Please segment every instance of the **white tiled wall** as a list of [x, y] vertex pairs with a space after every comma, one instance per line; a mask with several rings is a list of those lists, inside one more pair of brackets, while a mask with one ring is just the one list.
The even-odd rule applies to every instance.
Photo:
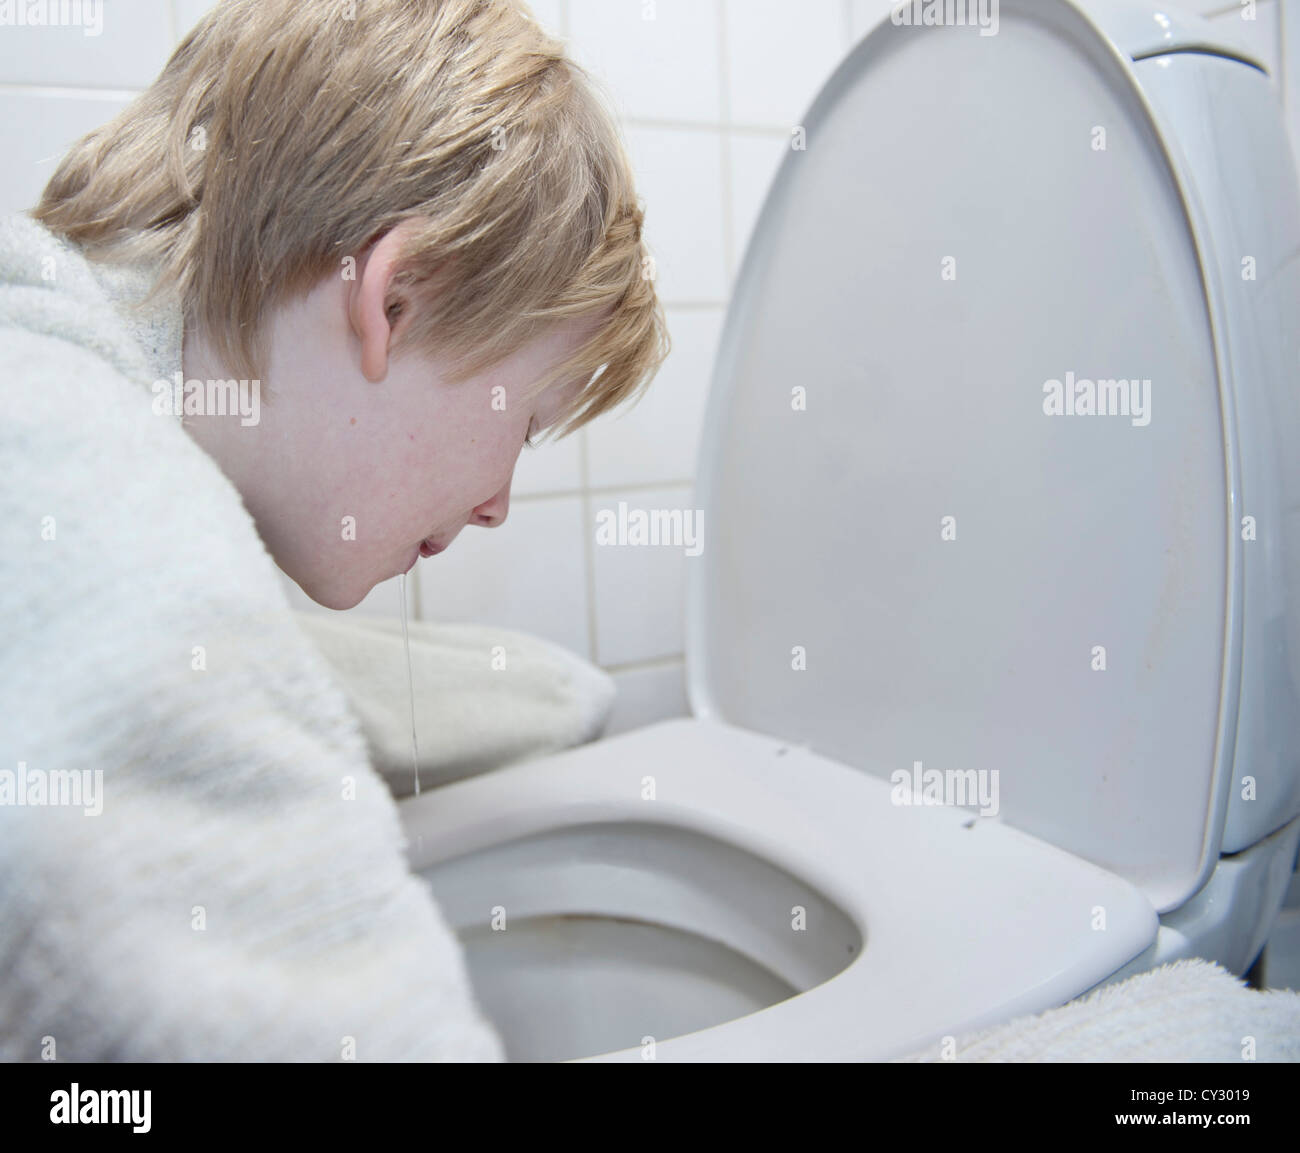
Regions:
[[[886, 0], [537, 0], [531, 6], [541, 22], [566, 38], [576, 59], [598, 74], [620, 112], [647, 213], [647, 230], [675, 349], [649, 393], [635, 409], [603, 418], [571, 438], [521, 456], [508, 522], [498, 531], [466, 529], [450, 552], [417, 566], [411, 608], [430, 620], [493, 622], [552, 638], [612, 670], [621, 687], [611, 733], [686, 712], [682, 658], [686, 559], [679, 549], [599, 549], [592, 538], [596, 514], [624, 502], [633, 508], [690, 508], [698, 440], [712, 363], [733, 281], [747, 241], [794, 126], [842, 55], [890, 8]], [[0, 212], [30, 207], [64, 149], [152, 80], [175, 45], [208, 6], [203, 0], [104, 0], [103, 34], [0, 27], [0, 114], [8, 161], [0, 172]], [[1232, 0], [1183, 0], [1170, 6], [1198, 11], [1233, 29], [1267, 59], [1294, 127], [1300, 124], [1300, 0], [1259, 0], [1250, 21]], [[399, 610], [395, 581], [378, 587], [353, 613], [395, 614]], [[318, 610], [293, 587], [299, 604]]]

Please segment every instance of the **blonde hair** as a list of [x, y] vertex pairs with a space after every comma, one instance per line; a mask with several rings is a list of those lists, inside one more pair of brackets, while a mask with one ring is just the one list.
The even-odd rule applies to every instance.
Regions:
[[448, 358], [453, 383], [485, 371], [566, 318], [606, 316], [592, 337], [526, 393], [530, 399], [561, 378], [587, 382], [558, 424], [561, 437], [635, 394], [652, 379], [671, 347], [645, 249], [632, 172], [615, 119], [598, 85], [516, 0], [223, 0], [184, 38], [155, 82], [113, 120], [81, 139], [63, 159], [31, 215], [99, 261], [160, 263], [150, 300], [165, 288], [178, 291], [187, 321], [196, 320], [222, 363], [252, 380], [266, 361], [266, 318], [280, 305], [305, 292], [402, 220], [419, 218], [396, 263], [394, 276], [415, 302], [414, 315], [392, 345]]

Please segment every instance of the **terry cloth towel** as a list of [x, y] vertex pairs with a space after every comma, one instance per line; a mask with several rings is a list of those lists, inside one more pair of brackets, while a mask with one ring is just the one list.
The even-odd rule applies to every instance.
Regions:
[[964, 1061], [969, 1062], [1300, 1062], [1300, 993], [1284, 990], [1253, 990], [1214, 962], [1192, 959], [1175, 962], [1103, 987], [1055, 1009], [955, 1038], [950, 1047], [938, 1042], [895, 1060], [902, 1062]]
[[413, 794], [416, 785], [412, 756], [410, 686], [414, 686], [420, 791], [515, 762], [583, 744], [598, 737], [608, 720], [617, 690], [609, 674], [560, 646], [529, 634], [488, 626], [409, 621], [411, 664], [410, 680], [399, 619], [332, 617], [300, 612], [298, 620], [330, 665], [361, 725], [374, 765], [396, 798]]
[[[7, 403], [0, 433], [0, 851], [0, 1060], [502, 1060], [505, 1048], [472, 996], [461, 948], [425, 884], [409, 871], [395, 800], [369, 761], [365, 738], [336, 678], [288, 605], [282, 576], [265, 550], [238, 493], [175, 419], [153, 413], [151, 384], [181, 369], [182, 315], [174, 296], [145, 315], [127, 309], [150, 285], [150, 270], [93, 264], [27, 216], [0, 219], [0, 378]], [[588, 731], [570, 720], [543, 733], [548, 748], [561, 732]], [[447, 737], [446, 725], [421, 733], [430, 753]], [[540, 711], [546, 698], [534, 684], [527, 695]], [[525, 747], [518, 735], [496, 751]], [[575, 704], [558, 689], [557, 708]]]

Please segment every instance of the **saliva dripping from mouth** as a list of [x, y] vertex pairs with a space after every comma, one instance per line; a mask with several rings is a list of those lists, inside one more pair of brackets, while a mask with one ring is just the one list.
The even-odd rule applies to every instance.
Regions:
[[420, 794], [420, 782], [418, 762], [418, 748], [416, 731], [413, 680], [409, 636], [405, 574], [398, 574], [398, 587], [401, 606], [401, 615], [408, 673], [408, 695], [410, 711], [412, 760], [415, 796]]

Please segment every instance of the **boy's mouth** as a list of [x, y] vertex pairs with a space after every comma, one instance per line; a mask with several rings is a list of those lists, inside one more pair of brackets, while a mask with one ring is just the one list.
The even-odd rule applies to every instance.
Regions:
[[428, 558], [443, 551], [443, 546], [437, 544], [430, 539], [427, 539], [421, 543], [419, 550], [419, 556]]

